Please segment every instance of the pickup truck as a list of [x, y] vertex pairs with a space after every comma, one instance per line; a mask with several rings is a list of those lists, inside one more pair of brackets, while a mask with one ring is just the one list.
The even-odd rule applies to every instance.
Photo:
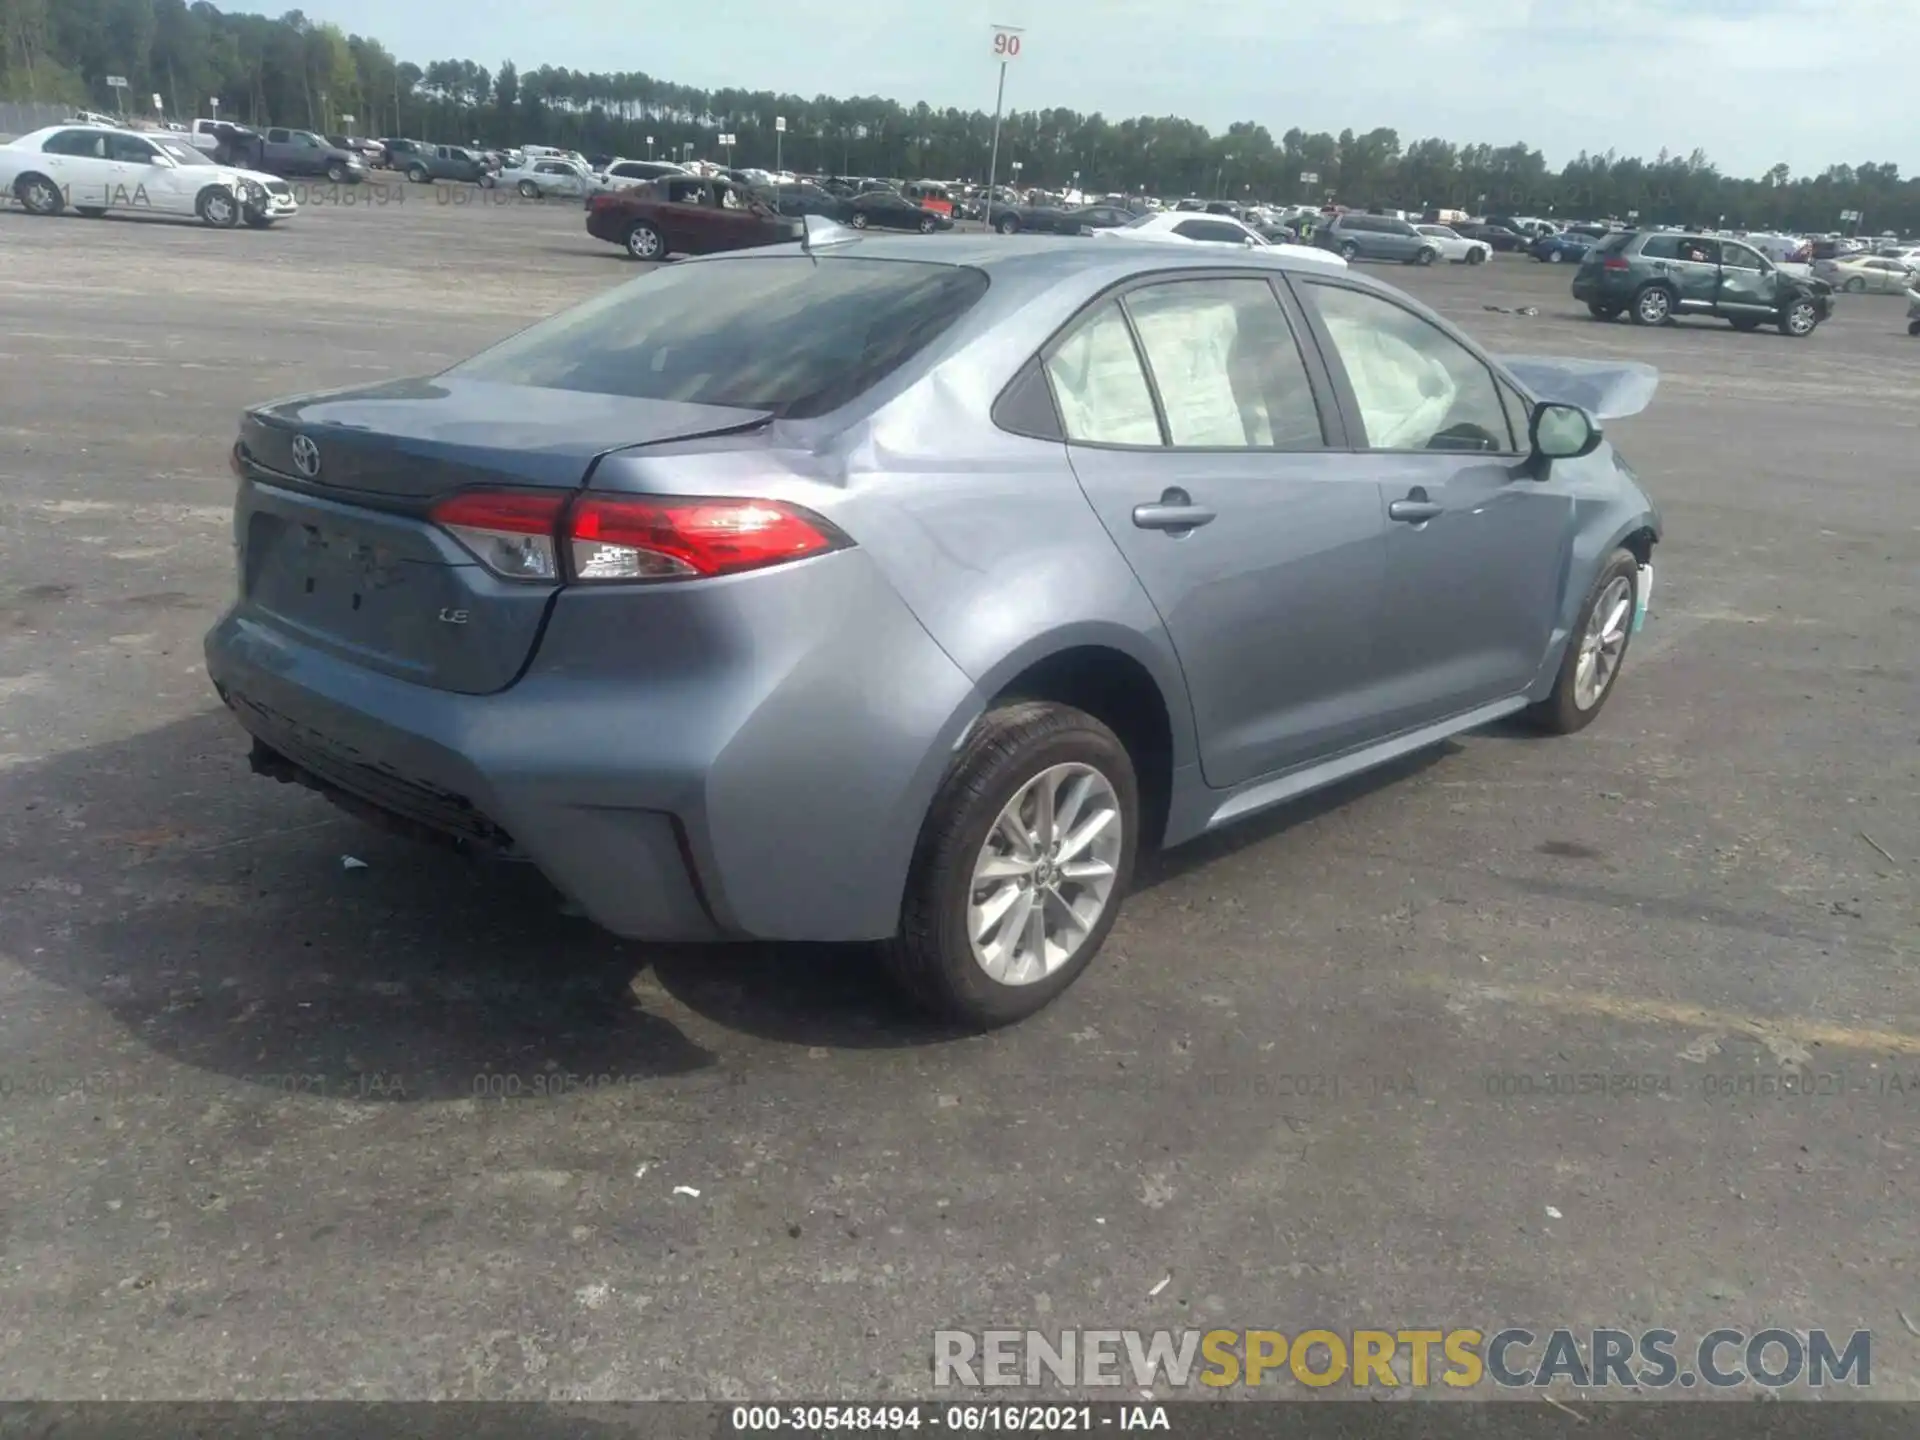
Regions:
[[311, 132], [274, 126], [261, 131], [223, 121], [197, 118], [186, 138], [189, 143], [209, 153], [224, 154], [230, 161], [283, 177], [323, 177], [333, 183], [355, 183], [366, 179], [366, 164], [360, 156], [329, 144]]
[[401, 167], [408, 180], [418, 184], [432, 181], [463, 181], [478, 182], [483, 175], [491, 173], [492, 168], [480, 153], [460, 146], [437, 145], [417, 150], [402, 157]]

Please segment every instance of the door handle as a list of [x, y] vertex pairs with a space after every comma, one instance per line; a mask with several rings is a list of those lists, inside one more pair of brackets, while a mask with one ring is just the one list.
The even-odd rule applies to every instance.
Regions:
[[1388, 508], [1389, 518], [1395, 521], [1413, 523], [1424, 523], [1444, 513], [1444, 505], [1421, 496], [1391, 502]]
[[1172, 487], [1165, 491], [1158, 502], [1136, 505], [1131, 513], [1136, 528], [1174, 532], [1186, 532], [1209, 523], [1217, 517], [1213, 510], [1193, 503], [1189, 494], [1180, 488]]

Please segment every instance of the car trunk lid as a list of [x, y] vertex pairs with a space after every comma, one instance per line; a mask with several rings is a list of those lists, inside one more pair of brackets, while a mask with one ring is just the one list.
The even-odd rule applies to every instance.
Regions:
[[511, 685], [531, 655], [559, 579], [502, 579], [428, 515], [435, 501], [454, 492], [477, 489], [576, 491], [585, 485], [599, 457], [609, 451], [754, 428], [769, 419], [765, 411], [522, 387], [440, 377], [288, 400], [249, 412], [242, 423], [235, 464], [244, 477], [234, 517], [242, 604], [259, 618], [358, 665], [436, 688], [483, 694]]

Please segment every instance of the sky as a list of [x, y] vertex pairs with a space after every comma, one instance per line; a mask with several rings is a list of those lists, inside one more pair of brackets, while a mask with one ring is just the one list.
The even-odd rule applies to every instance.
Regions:
[[802, 94], [865, 95], [991, 111], [998, 74], [990, 42], [994, 23], [1024, 27], [1022, 55], [1008, 67], [1008, 108], [1065, 107], [1118, 119], [1140, 114], [1184, 116], [1217, 131], [1245, 119], [1272, 131], [1396, 128], [1403, 145], [1430, 134], [1460, 143], [1533, 144], [1556, 170], [1582, 150], [1645, 156], [1702, 149], [1723, 173], [1756, 176], [1782, 161], [1798, 176], [1838, 163], [1896, 162], [1905, 176], [1920, 171], [1920, 105], [1912, 72], [1920, 52], [1920, 0], [1307, 0], [714, 0], [641, 6], [629, 0], [310, 0], [305, 14], [378, 39], [404, 60], [469, 59], [481, 64], [644, 72], [677, 83]]

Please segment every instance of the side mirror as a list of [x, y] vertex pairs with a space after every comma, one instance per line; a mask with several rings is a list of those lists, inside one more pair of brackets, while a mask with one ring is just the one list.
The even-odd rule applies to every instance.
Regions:
[[1261, 241], [1250, 235], [1244, 238], [1243, 245], [1246, 248], [1259, 248]]
[[147, 159], [149, 165], [158, 168], [171, 168], [174, 162], [168, 156], [157, 152], [149, 155]]
[[1577, 459], [1592, 453], [1601, 442], [1602, 433], [1598, 425], [1585, 410], [1570, 404], [1547, 402], [1535, 407], [1530, 428], [1531, 447], [1534, 455], [1544, 460]]

